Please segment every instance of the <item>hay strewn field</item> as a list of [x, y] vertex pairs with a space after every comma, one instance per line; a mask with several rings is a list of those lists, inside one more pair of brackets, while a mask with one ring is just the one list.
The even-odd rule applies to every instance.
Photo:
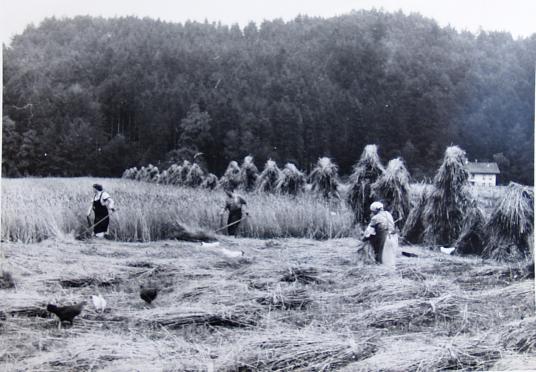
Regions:
[[[395, 271], [366, 262], [351, 227], [352, 216], [345, 205], [331, 205], [317, 199], [261, 195], [248, 195], [251, 216], [242, 233], [254, 237], [288, 237], [274, 239], [232, 238], [217, 234], [218, 245], [161, 240], [169, 232], [161, 226], [178, 222], [194, 228], [217, 229], [223, 194], [121, 180], [100, 180], [110, 191], [121, 209], [111, 224], [113, 236], [126, 241], [89, 240], [79, 241], [74, 238], [83, 225], [94, 178], [69, 179], [2, 180], [2, 235], [0, 275], [0, 371], [37, 371], [155, 371], [346, 370], [422, 371], [462, 369], [481, 370], [536, 369], [536, 329], [534, 279], [527, 278], [526, 263], [507, 265], [475, 258], [453, 257], [415, 245], [400, 248], [419, 257], [399, 257]], [[86, 299], [90, 303], [72, 325], [57, 329], [57, 319], [45, 311], [47, 303], [74, 304]], [[159, 296], [150, 307], [139, 298], [139, 284], [158, 284]], [[101, 314], [92, 307], [90, 296], [99, 293], [109, 302], [106, 310]], [[230, 258], [223, 249], [245, 254]], [[321, 241], [290, 236], [330, 238]]]
[[[394, 273], [380, 266], [363, 264], [356, 251], [356, 240], [347, 238], [320, 242], [303, 239], [260, 240], [220, 238], [224, 240], [215, 248], [195, 243], [168, 241], [145, 243], [123, 243], [107, 241], [67, 241], [47, 240], [37, 244], [4, 243], [2, 269], [11, 272], [16, 288], [2, 290], [0, 333], [0, 370], [18, 371], [95, 370], [121, 371], [186, 370], [349, 370], [393, 370], [488, 369], [509, 367], [512, 361], [528, 360], [525, 365], [534, 367], [535, 338], [534, 280], [522, 279], [522, 270], [473, 259], [453, 257], [415, 247], [402, 247], [406, 251], [418, 254], [418, 258], [400, 257]], [[73, 304], [85, 299], [99, 291], [109, 303], [106, 311], [100, 315], [90, 303], [72, 327], [57, 328], [57, 319], [43, 311], [48, 303]], [[152, 306], [145, 305], [138, 296], [139, 283], [156, 282], [162, 290]], [[221, 253], [221, 247], [246, 253], [242, 257], [230, 258]]]

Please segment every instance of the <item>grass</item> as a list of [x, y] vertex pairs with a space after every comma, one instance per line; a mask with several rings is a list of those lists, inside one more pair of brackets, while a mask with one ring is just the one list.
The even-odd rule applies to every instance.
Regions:
[[[349, 238], [320, 241], [301, 239], [262, 240], [245, 238], [235, 239], [220, 236], [220, 245], [215, 247], [196, 243], [169, 241], [135, 243], [91, 240], [84, 242], [53, 239], [31, 244], [3, 243], [3, 270], [11, 273], [15, 288], [2, 290], [0, 315], [0, 370], [112, 370], [117, 371], [144, 370], [272, 370], [277, 371], [300, 370], [421, 370], [463, 369], [486, 370], [500, 367], [504, 370], [530, 362], [534, 348], [534, 280], [514, 273], [520, 268], [475, 258], [453, 257], [415, 246], [404, 246], [403, 250], [418, 254], [416, 258], [399, 257], [394, 271], [375, 265], [364, 264], [356, 254], [358, 240]], [[47, 303], [71, 304], [89, 299], [89, 304], [71, 326], [58, 330], [56, 318], [44, 311]], [[157, 298], [150, 307], [139, 298], [139, 284], [154, 283], [161, 289]], [[100, 292], [109, 304], [103, 313], [96, 312], [89, 297]], [[231, 258], [222, 253], [221, 248], [245, 252], [244, 256]]]
[[[2, 240], [32, 242], [53, 237], [60, 238], [80, 234], [87, 228], [86, 215], [92, 196], [91, 185], [96, 182], [101, 183], [112, 196], [119, 210], [111, 219], [110, 230], [112, 237], [124, 241], [150, 241], [171, 238], [169, 226], [180, 224], [189, 228], [214, 231], [223, 225], [219, 214], [225, 202], [225, 195], [222, 190], [215, 191], [187, 188], [121, 179], [72, 178], [68, 179], [50, 178], [36, 179], [2, 179]], [[244, 194], [248, 204], [249, 217], [241, 224], [240, 231], [243, 236], [259, 238], [292, 237], [302, 237], [320, 239], [349, 236], [354, 233], [351, 212], [341, 203], [329, 203], [309, 194], [298, 197], [260, 193]]]
[[[119, 210], [111, 219], [110, 230], [113, 238], [125, 241], [152, 241], [170, 238], [174, 235], [173, 226], [180, 224], [191, 229], [212, 232], [223, 225], [219, 213], [225, 202], [225, 194], [220, 190], [195, 189], [169, 185], [141, 182], [125, 179], [76, 178], [42, 178], [8, 179], [2, 180], [2, 221], [1, 240], [9, 241], [34, 242], [49, 238], [68, 238], [83, 233], [87, 226], [86, 214], [92, 194], [91, 184], [102, 183], [115, 200]], [[241, 236], [257, 238], [299, 237], [317, 239], [336, 238], [354, 236], [359, 233], [353, 226], [354, 216], [346, 202], [347, 187], [343, 184], [340, 200], [326, 201], [316, 195], [307, 192], [297, 196], [292, 196], [259, 192], [244, 194], [248, 203], [249, 217], [240, 225]], [[411, 184], [410, 197], [413, 205], [424, 184]], [[498, 188], [495, 192], [495, 204], [504, 192], [505, 188]], [[489, 195], [484, 193], [481, 197], [490, 202]], [[481, 194], [477, 193], [479, 204]]]

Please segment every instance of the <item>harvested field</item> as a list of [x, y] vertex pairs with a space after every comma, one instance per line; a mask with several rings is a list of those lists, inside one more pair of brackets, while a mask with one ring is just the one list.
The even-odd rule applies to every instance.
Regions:
[[[484, 370], [529, 365], [533, 360], [529, 354], [534, 352], [534, 279], [526, 277], [525, 265], [508, 265], [480, 259], [450, 256], [417, 246], [403, 246], [403, 250], [418, 257], [399, 257], [395, 271], [362, 262], [356, 251], [360, 243], [348, 238], [323, 241], [300, 239], [259, 240], [255, 239], [235, 239], [219, 236], [220, 245], [204, 246], [200, 243], [169, 241], [145, 243], [126, 243], [107, 241], [46, 240], [35, 244], [2, 243], [4, 258], [1, 269], [10, 276], [14, 286], [1, 289], [0, 343], [7, 346], [0, 351], [0, 370], [84, 371], [181, 370], [317, 370], [422, 370], [463, 369]], [[58, 319], [45, 311], [47, 303], [74, 304], [84, 300], [89, 303], [72, 325], [66, 323], [58, 330]], [[159, 296], [148, 306], [139, 297], [139, 284], [157, 285]], [[107, 300], [105, 312], [95, 311], [90, 298], [98, 292]], [[224, 255], [222, 249], [245, 252], [243, 256], [232, 258]]]

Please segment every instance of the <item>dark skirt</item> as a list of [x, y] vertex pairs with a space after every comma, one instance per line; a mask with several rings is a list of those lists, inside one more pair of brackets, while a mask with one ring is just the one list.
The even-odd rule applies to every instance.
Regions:
[[233, 211], [229, 212], [228, 221], [227, 220], [227, 225], [231, 225], [227, 227], [228, 235], [231, 235], [236, 236], [237, 232], [240, 222], [236, 222], [242, 219], [242, 211], [240, 210], [235, 210], [237, 211]]
[[386, 241], [387, 235], [387, 231], [377, 228], [376, 231], [376, 235], [371, 238], [370, 241], [373, 248], [375, 254], [375, 258], [377, 263], [382, 263], [382, 259], [383, 249]]
[[96, 234], [101, 233], [105, 233], [108, 231], [109, 221], [108, 213], [100, 215], [96, 213], [94, 223], [97, 223], [94, 227], [94, 233]]

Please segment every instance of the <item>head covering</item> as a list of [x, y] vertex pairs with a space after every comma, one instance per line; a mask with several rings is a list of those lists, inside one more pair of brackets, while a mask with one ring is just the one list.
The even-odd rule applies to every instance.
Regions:
[[229, 194], [233, 194], [235, 190], [235, 187], [232, 185], [226, 185], [224, 188], [225, 193]]
[[98, 191], [103, 191], [103, 186], [99, 184], [93, 184], [93, 188], [97, 190]]
[[383, 204], [380, 202], [373, 202], [370, 206], [370, 210], [373, 212], [375, 212], [383, 209]]

